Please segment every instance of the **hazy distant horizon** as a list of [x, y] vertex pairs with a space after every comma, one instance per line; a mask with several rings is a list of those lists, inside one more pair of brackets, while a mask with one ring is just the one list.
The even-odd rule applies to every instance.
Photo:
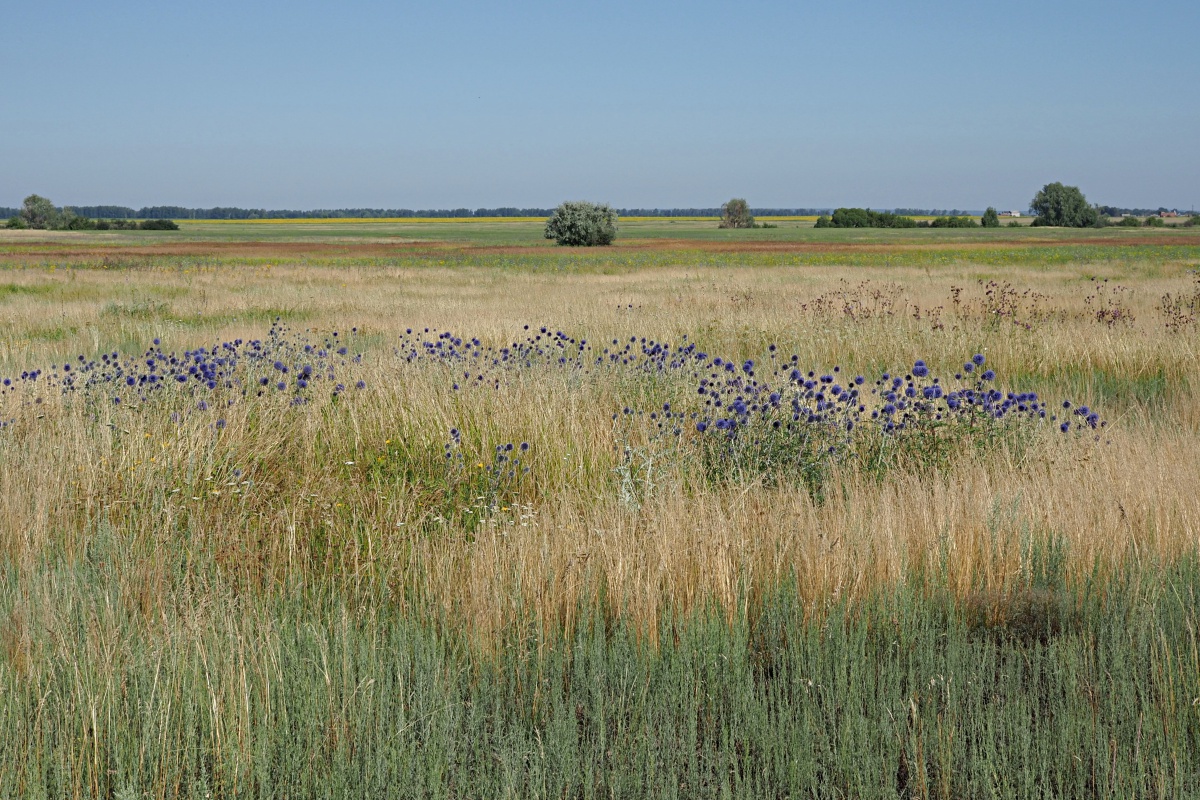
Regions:
[[90, 6], [47, 0], [8, 8], [0, 35], [0, 69], [10, 76], [0, 106], [0, 196], [14, 205], [33, 192], [65, 205], [236, 207], [264, 209], [546, 207], [568, 199], [590, 199], [628, 208], [714, 206], [738, 196], [761, 208], [794, 207], [797, 195], [817, 200], [802, 207], [1025, 209], [1039, 187], [1054, 180], [1080, 187], [1091, 202], [1130, 207], [1192, 208], [1200, 198], [1200, 88], [1193, 55], [1200, 10], [1195, 4], [1169, 0], [1145, 12], [1112, 2], [961, 4], [938, 0], [915, 7], [892, 4], [694, 3], [683, 10], [622, 0], [600, 7], [539, 2], [507, 6], [469, 1], [414, 5], [354, 1], [335, 7], [301, 0], [281, 10], [220, 0], [203, 4]]

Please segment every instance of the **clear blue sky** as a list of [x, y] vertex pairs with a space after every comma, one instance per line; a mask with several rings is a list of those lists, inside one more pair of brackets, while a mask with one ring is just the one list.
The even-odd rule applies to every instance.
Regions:
[[1037, 189], [1051, 180], [1079, 186], [1092, 202], [1136, 206], [1200, 205], [1200, 6], [1192, 0], [1139, 4], [1107, 2], [697, 2], [676, 4], [615, 0], [604, 4], [460, 2], [312, 2], [88, 3], [42, 0], [5, 4], [0, 34], [0, 205], [15, 205], [34, 191], [62, 204], [229, 206], [280, 208], [552, 206], [565, 199], [590, 199], [622, 206], [713, 206], [742, 195], [755, 207], [852, 205], [1024, 209]]

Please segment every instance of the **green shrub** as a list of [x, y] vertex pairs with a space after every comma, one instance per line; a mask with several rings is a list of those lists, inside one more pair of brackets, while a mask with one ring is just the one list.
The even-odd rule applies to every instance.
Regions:
[[174, 221], [167, 219], [149, 219], [141, 222], [138, 227], [142, 230], [179, 230], [179, 226]]
[[1000, 227], [1000, 223], [998, 215], [994, 207], [988, 207], [985, 211], [981, 219], [981, 226], [987, 228], [996, 228]]
[[834, 212], [827, 225], [821, 225], [818, 219], [818, 227], [853, 228], [914, 228], [919, 227], [917, 221], [909, 217], [899, 215], [889, 212], [878, 212], [870, 209], [856, 208], [838, 208]]
[[1143, 225], [1146, 227], [1152, 227], [1156, 228], [1165, 226], [1165, 222], [1163, 218], [1158, 216], [1150, 216], [1144, 221]]
[[68, 210], [61, 215], [59, 223], [56, 227], [62, 230], [92, 230], [96, 229], [96, 225], [95, 221], [87, 217], [79, 216]]
[[5, 227], [9, 229], [26, 229], [28, 226], [20, 216], [12, 216], [7, 221]]
[[1138, 217], [1129, 216], [1122, 218], [1118, 225], [1122, 227], [1141, 227], [1141, 222]]
[[820, 215], [817, 219], [814, 228], [825, 228], [832, 227], [832, 225], [830, 217], [826, 215]]
[[966, 216], [940, 216], [931, 221], [930, 227], [937, 228], [971, 228], [979, 226], [973, 218]]
[[561, 246], [594, 246], [611, 244], [616, 235], [617, 214], [608, 204], [595, 204], [584, 201], [570, 201], [560, 204], [545, 225], [544, 238], [553, 239]]

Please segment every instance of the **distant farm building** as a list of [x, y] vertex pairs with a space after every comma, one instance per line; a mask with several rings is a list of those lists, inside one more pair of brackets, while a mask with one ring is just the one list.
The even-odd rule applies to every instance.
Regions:
[[1021, 217], [1022, 215], [1020, 211], [1005, 211], [999, 212], [999, 216], [1004, 217]]

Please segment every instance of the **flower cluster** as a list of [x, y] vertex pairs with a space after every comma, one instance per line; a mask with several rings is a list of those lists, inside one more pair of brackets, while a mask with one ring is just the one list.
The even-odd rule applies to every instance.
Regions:
[[[352, 354], [349, 340], [357, 334], [356, 328], [347, 336], [334, 331], [317, 343], [293, 333], [277, 320], [264, 339], [223, 341], [211, 347], [200, 347], [180, 353], [165, 350], [158, 338], [137, 357], [124, 356], [116, 350], [91, 357], [79, 355], [75, 361], [21, 372], [20, 376], [0, 378], [0, 387], [14, 394], [23, 386], [34, 403], [41, 403], [41, 392], [56, 392], [119, 405], [144, 404], [156, 397], [184, 398], [199, 412], [227, 406], [243, 398], [283, 393], [297, 404], [305, 404], [322, 386], [333, 398], [346, 391], [338, 376], [344, 368], [361, 361], [361, 354]], [[366, 387], [361, 380], [353, 384], [358, 390]]]
[[[623, 406], [612, 410], [614, 423], [648, 432], [650, 440], [666, 439], [701, 452], [711, 474], [802, 474], [814, 479], [832, 463], [853, 459], [872, 468], [895, 462], [941, 465], [960, 449], [989, 447], [1018, 439], [1045, 423], [1055, 423], [1061, 432], [1092, 432], [1105, 424], [1094, 410], [1063, 402], [1061, 412], [1048, 406], [1036, 393], [1001, 390], [981, 353], [966, 361], [950, 379], [934, 376], [928, 364], [918, 359], [902, 374], [883, 373], [873, 379], [844, 373], [839, 366], [820, 371], [802, 368], [797, 355], [785, 356], [771, 343], [761, 359], [731, 359], [709, 354], [685, 336], [677, 344], [634, 335], [595, 342], [547, 327], [524, 327], [522, 336], [500, 345], [438, 329], [407, 329], [394, 344], [392, 364], [376, 363], [384, 370], [443, 370], [448, 391], [486, 393], [533, 371], [558, 370], [632, 387]], [[136, 359], [114, 352], [0, 379], [0, 387], [12, 394], [18, 386], [41, 387], [119, 405], [146, 404], [158, 396], [177, 399], [172, 410], [202, 412], [260, 398], [283, 396], [300, 407], [320, 395], [336, 403], [350, 385], [362, 390], [366, 383], [353, 380], [363, 356], [352, 351], [357, 328], [346, 335], [333, 331], [316, 341], [290, 331], [277, 321], [264, 339], [230, 341], [178, 353], [165, 351], [158, 339]], [[519, 457], [527, 444], [504, 443], [489, 460], [472, 457], [487, 485], [458, 481], [493, 498], [508, 491], [500, 485], [525, 473]], [[449, 469], [467, 472], [461, 432], [454, 428], [443, 453]], [[24, 395], [26, 401], [39, 402], [38, 390]], [[373, 356], [386, 363], [386, 353]]]

